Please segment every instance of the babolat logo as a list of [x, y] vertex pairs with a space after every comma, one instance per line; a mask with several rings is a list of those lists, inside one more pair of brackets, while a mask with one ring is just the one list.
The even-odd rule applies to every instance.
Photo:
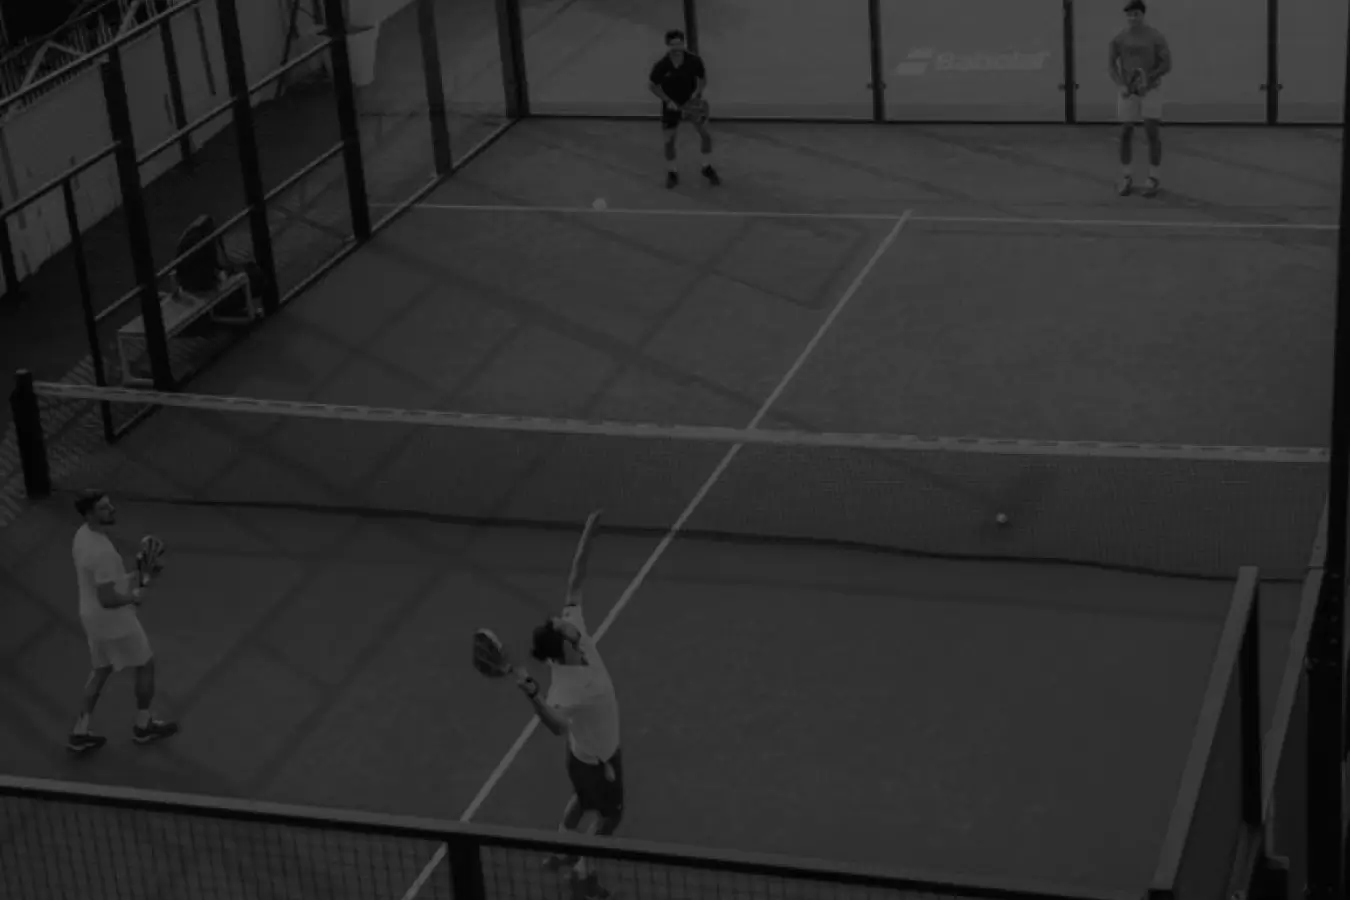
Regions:
[[938, 51], [932, 48], [917, 48], [910, 51], [905, 61], [896, 66], [895, 74], [902, 76], [921, 76], [930, 71], [947, 72], [1037, 71], [1043, 69], [1051, 54], [1047, 51], [1025, 53], [1018, 51], [997, 54], [983, 52], [959, 53], [948, 51]]

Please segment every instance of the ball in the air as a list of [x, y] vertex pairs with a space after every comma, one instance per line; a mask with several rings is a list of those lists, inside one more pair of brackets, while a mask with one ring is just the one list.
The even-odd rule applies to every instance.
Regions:
[[1003, 525], [1007, 525], [1009, 521], [1009, 517], [1003, 513], [998, 513], [995, 518], [996, 523], [1001, 526]]
[[593, 201], [593, 208], [596, 210], [603, 210], [607, 209], [607, 202], [602, 198], [598, 198]]

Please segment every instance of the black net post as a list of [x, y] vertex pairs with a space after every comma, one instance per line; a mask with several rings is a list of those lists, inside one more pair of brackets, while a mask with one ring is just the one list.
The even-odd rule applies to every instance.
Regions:
[[460, 835], [447, 835], [446, 851], [450, 874], [453, 896], [457, 900], [486, 900], [486, 881], [483, 868], [481, 846], [470, 838]]
[[437, 174], [442, 176], [450, 174], [453, 169], [453, 161], [439, 47], [439, 41], [434, 0], [418, 0], [418, 21], [424, 76], [435, 165]]
[[514, 119], [526, 117], [530, 114], [530, 103], [519, 0], [496, 0], [499, 45], [502, 65], [503, 83], [507, 117]]
[[[1338, 237], [1339, 263], [1334, 337], [1333, 398], [1324, 572], [1308, 654], [1309, 689], [1307, 767], [1308, 791], [1308, 897], [1312, 900], [1345, 900], [1346, 839], [1344, 817], [1345, 698], [1344, 619], [1347, 516], [1350, 511], [1350, 268], [1350, 229], [1341, 228]], [[1350, 209], [1350, 152], [1342, 145], [1340, 211], [1342, 219]], [[1346, 66], [1341, 129], [1350, 114], [1350, 61]], [[1350, 50], [1350, 30], [1345, 41]]]
[[[173, 19], [167, 18], [160, 22], [159, 27], [161, 43], [169, 85], [171, 109], [174, 119], [176, 131], [182, 131], [188, 125], [177, 53], [172, 29]], [[189, 167], [193, 164], [194, 149], [190, 133], [183, 133], [178, 140], [182, 166]]]
[[1266, 77], [1263, 89], [1266, 93], [1266, 122], [1271, 125], [1277, 124], [1279, 120], [1279, 96], [1283, 86], [1279, 82], [1279, 34], [1280, 4], [1279, 0], [1266, 0]]
[[686, 34], [686, 42], [689, 49], [696, 54], [699, 52], [699, 25], [697, 0], [683, 0], [684, 30]]
[[1076, 118], [1076, 39], [1075, 0], [1063, 0], [1062, 11], [1062, 29], [1063, 83], [1061, 87], [1064, 94], [1064, 115], [1066, 124], [1076, 124]]
[[120, 50], [113, 46], [100, 67], [107, 115], [115, 147], [115, 158], [134, 273], [140, 294], [141, 310], [154, 387], [162, 391], [172, 390], [174, 385], [151, 245], [132, 125]]
[[323, 0], [327, 34], [331, 39], [329, 50], [333, 74], [334, 89], [340, 133], [342, 137], [344, 165], [348, 192], [353, 235], [358, 242], [368, 241], [373, 232], [366, 184], [359, 126], [352, 78], [348, 42], [349, 27], [343, 8], [343, 0]]
[[886, 121], [886, 110], [885, 99], [886, 81], [885, 77], [881, 0], [868, 0], [870, 63], [872, 102], [872, 116], [874, 121], [879, 123]]
[[51, 492], [51, 480], [38, 400], [34, 387], [33, 374], [28, 370], [19, 370], [16, 374], [16, 381], [10, 400], [24, 480], [25, 490], [30, 499], [39, 499], [49, 496]]
[[261, 303], [266, 313], [273, 314], [279, 306], [276, 270], [254, 125], [249, 85], [235, 0], [218, 0], [217, 9], [225, 68], [233, 106], [233, 119], [238, 148], [242, 183], [249, 212], [249, 219], [254, 259], [263, 279]]

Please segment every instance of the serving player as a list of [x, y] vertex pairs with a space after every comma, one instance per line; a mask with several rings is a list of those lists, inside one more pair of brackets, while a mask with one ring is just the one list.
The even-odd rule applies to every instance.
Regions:
[[[1161, 32], [1146, 23], [1147, 8], [1144, 0], [1130, 0], [1124, 9], [1128, 24], [1109, 44], [1109, 74], [1121, 92], [1118, 98], [1118, 116], [1121, 126], [1119, 155], [1123, 171], [1118, 188], [1119, 196], [1128, 196], [1133, 190], [1132, 158], [1134, 126], [1142, 121], [1149, 145], [1149, 175], [1143, 192], [1145, 196], [1155, 196], [1160, 188], [1159, 173], [1162, 160], [1161, 124], [1163, 101], [1161, 87], [1162, 80], [1172, 69], [1172, 59], [1168, 43]], [[1131, 75], [1142, 72], [1142, 83], [1133, 86]]]
[[[613, 683], [586, 625], [582, 608], [582, 587], [590, 551], [591, 538], [600, 514], [591, 514], [573, 560], [563, 610], [533, 631], [532, 656], [550, 667], [551, 681], [547, 697], [542, 697], [539, 685], [522, 670], [518, 682], [542, 723], [555, 735], [567, 734], [567, 772], [574, 792], [565, 810], [559, 830], [581, 832], [582, 821], [591, 813], [597, 817], [588, 832], [602, 836], [614, 834], [624, 813], [624, 790], [618, 704]], [[554, 855], [545, 860], [545, 866], [556, 871], [567, 870], [575, 895], [591, 900], [610, 897], [584, 859]]]
[[139, 563], [136, 571], [128, 574], [122, 558], [107, 534], [116, 521], [116, 510], [109, 496], [95, 489], [81, 493], [74, 506], [84, 522], [73, 537], [72, 552], [79, 593], [79, 612], [91, 655], [92, 670], [85, 687], [82, 706], [68, 740], [68, 750], [79, 755], [101, 748], [107, 738], [90, 732], [90, 720], [107, 680], [114, 671], [130, 668], [135, 672], [136, 719], [133, 729], [133, 740], [142, 745], [175, 735], [179, 726], [157, 718], [150, 712], [155, 693], [155, 667], [153, 653], [136, 611], [147, 589]]
[[[649, 76], [649, 90], [663, 102], [661, 120], [668, 171], [666, 181], [666, 188], [674, 188], [679, 182], [677, 160], [677, 139], [679, 126], [686, 116], [686, 106], [696, 110], [702, 104], [707, 75], [701, 58], [687, 50], [685, 34], [679, 30], [670, 30], [665, 36], [667, 51], [653, 67]], [[688, 118], [700, 136], [703, 165], [701, 171], [710, 184], [717, 185], [722, 182], [712, 163], [713, 138], [707, 127], [706, 115], [693, 114]]]

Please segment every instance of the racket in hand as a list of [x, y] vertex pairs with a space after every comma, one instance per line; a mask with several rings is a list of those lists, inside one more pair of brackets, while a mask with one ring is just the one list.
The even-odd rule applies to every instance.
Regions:
[[697, 124], [701, 124], [707, 120], [710, 114], [710, 107], [708, 103], [705, 99], [699, 98], [690, 101], [681, 107], [681, 111], [683, 119]]
[[1126, 92], [1128, 96], [1141, 96], [1146, 92], [1148, 85], [1147, 75], [1143, 69], [1137, 68], [1128, 73], [1126, 84]]
[[141, 539], [135, 559], [140, 585], [144, 586], [148, 584], [153, 576], [158, 575], [163, 569], [162, 557], [165, 550], [164, 541], [153, 535], [146, 535]]
[[528, 695], [533, 696], [538, 693], [538, 686], [525, 670], [515, 665], [504, 645], [493, 632], [487, 629], [478, 629], [473, 636], [473, 665], [482, 674], [490, 678], [501, 678], [512, 674], [516, 675], [518, 684]]

